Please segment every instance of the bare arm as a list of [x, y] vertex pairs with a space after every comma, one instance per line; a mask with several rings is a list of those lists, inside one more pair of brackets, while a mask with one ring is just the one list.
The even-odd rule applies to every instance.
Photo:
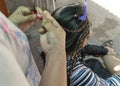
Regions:
[[65, 67], [66, 63], [66, 58], [65, 51], [64, 49], [62, 53], [57, 52], [59, 53], [52, 52], [47, 55], [46, 58], [50, 58], [48, 59], [47, 59], [44, 70], [43, 72], [41, 81], [40, 86], [67, 86], [66, 83], [66, 65]]
[[[43, 19], [43, 23], [42, 24], [44, 28], [39, 29], [42, 30], [44, 29], [47, 31], [44, 33], [40, 34], [40, 40], [41, 46], [44, 52], [45, 52], [46, 58], [46, 62], [44, 70], [42, 76], [40, 86], [67, 86], [66, 75], [66, 60], [65, 43], [65, 32], [57, 22], [53, 19], [49, 13], [45, 11], [44, 14], [45, 15]], [[40, 32], [41, 33], [43, 31], [40, 31]]]

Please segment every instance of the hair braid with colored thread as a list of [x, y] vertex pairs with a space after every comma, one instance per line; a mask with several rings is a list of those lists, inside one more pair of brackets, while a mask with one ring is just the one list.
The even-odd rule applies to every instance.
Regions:
[[78, 18], [84, 14], [83, 9], [83, 7], [79, 4], [75, 4], [73, 5], [64, 6], [55, 10], [52, 15], [63, 28], [66, 32], [66, 49], [67, 55], [71, 55], [70, 66], [67, 70], [68, 76], [67, 74], [68, 78], [68, 83], [69, 81], [68, 85], [69, 84], [68, 86], [72, 83], [71, 81], [71, 77], [73, 70], [74, 67], [77, 61], [81, 56], [81, 51], [83, 44], [84, 41], [86, 36], [89, 34], [89, 22], [87, 17], [85, 21], [83, 21], [79, 19]]

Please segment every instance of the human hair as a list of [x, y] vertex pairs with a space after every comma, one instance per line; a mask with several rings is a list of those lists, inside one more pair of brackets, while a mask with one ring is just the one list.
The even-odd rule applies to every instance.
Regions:
[[57, 9], [52, 13], [52, 15], [63, 28], [66, 32], [66, 49], [67, 53], [69, 53], [73, 51], [74, 49], [75, 51], [75, 48], [79, 46], [79, 49], [82, 45], [82, 41], [84, 40], [85, 36], [86, 34], [87, 36], [86, 31], [87, 31], [89, 27], [89, 22], [87, 17], [85, 21], [83, 21], [79, 19], [78, 18], [83, 15], [84, 11], [82, 6], [79, 4], [69, 4], [71, 5], [64, 6]]
[[72, 80], [70, 78], [72, 74], [73, 68], [75, 65], [77, 61], [81, 55], [82, 46], [86, 36], [89, 34], [89, 23], [88, 18], [87, 16], [85, 20], [80, 20], [79, 17], [83, 16], [84, 12], [84, 9], [82, 5], [78, 4], [72, 4], [70, 5], [64, 6], [57, 9], [52, 13], [52, 15], [63, 28], [66, 32], [66, 51], [68, 55], [69, 53], [72, 57], [70, 59], [71, 63], [70, 61], [70, 65], [68, 69], [67, 67], [67, 74], [68, 86], [73, 82], [71, 82]]

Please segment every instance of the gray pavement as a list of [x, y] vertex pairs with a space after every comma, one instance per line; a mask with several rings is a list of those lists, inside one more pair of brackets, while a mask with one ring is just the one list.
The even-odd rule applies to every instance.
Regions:
[[120, 54], [120, 37], [119, 39], [120, 31], [120, 19], [115, 16], [112, 14], [107, 10], [106, 10], [98, 5], [91, 1], [89, 1], [88, 6], [88, 15], [90, 16], [93, 27], [92, 28], [94, 33], [93, 34], [93, 40], [94, 40], [96, 41], [91, 41], [95, 43], [100, 42], [100, 44], [106, 40], [111, 39], [113, 40], [114, 46], [113, 46], [116, 51], [118, 54], [119, 56]]

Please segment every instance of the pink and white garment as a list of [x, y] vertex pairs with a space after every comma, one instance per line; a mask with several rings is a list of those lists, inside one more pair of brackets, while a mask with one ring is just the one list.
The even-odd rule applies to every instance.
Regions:
[[28, 42], [27, 38], [23, 32], [13, 24], [0, 12], [0, 86], [39, 86], [40, 81], [41, 77], [36, 65], [33, 59], [32, 53], [31, 53]]

